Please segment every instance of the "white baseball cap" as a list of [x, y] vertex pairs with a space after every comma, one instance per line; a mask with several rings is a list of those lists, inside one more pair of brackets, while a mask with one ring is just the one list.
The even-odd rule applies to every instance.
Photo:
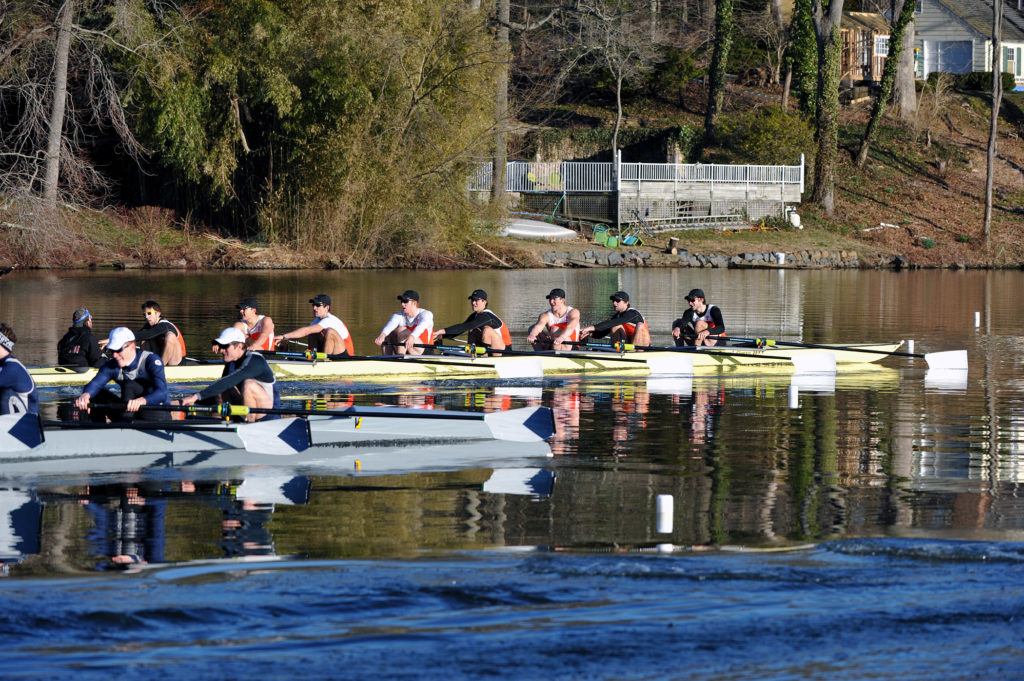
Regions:
[[228, 327], [223, 330], [217, 338], [213, 340], [213, 343], [224, 346], [234, 343], [245, 343], [246, 337], [241, 330], [235, 327]]
[[111, 330], [108, 339], [107, 350], [112, 352], [121, 350], [127, 344], [135, 341], [135, 337], [132, 331], [126, 327], [117, 327]]

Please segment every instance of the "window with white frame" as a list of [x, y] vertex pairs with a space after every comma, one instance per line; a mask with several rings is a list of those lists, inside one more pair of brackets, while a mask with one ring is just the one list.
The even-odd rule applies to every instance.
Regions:
[[874, 53], [876, 57], [887, 57], [889, 54], [889, 44], [890, 36], [886, 35], [884, 36], [880, 35], [876, 35], [874, 41]]
[[[921, 14], [923, 11], [923, 0], [915, 0], [915, 9], [914, 14]], [[1018, 0], [1018, 2], [1024, 2], [1024, 0]]]
[[1021, 47], [1011, 47], [1003, 46], [1003, 71], [1017, 76], [1021, 75]]

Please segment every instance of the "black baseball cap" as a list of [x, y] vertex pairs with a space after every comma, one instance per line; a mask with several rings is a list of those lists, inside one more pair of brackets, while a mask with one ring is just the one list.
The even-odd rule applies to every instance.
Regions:
[[329, 306], [331, 305], [331, 301], [330, 297], [326, 294], [318, 294], [308, 301], [314, 305], [324, 305]]
[[419, 301], [419, 294], [414, 290], [407, 290], [397, 297], [398, 300], [403, 302], [414, 301]]
[[697, 298], [706, 299], [705, 294], [702, 289], [696, 288], [690, 291], [686, 296], [686, 300], [693, 300]]
[[487, 293], [481, 289], [477, 289], [472, 292], [468, 298], [470, 300], [488, 300]]
[[556, 298], [566, 298], [566, 294], [564, 290], [560, 288], [553, 288], [546, 297], [547, 299]]
[[618, 291], [610, 296], [610, 300], [615, 301], [624, 301], [629, 302], [629, 296], [627, 292], [622, 291]]
[[248, 308], [258, 309], [258, 301], [254, 298], [245, 298], [236, 305], [236, 308], [240, 310]]

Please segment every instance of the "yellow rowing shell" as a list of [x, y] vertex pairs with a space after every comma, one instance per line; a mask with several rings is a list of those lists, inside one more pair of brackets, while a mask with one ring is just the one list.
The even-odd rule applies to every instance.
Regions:
[[[839, 369], [878, 361], [901, 348], [902, 341], [896, 343], [837, 346], [833, 349], [807, 348], [713, 348], [690, 352], [657, 351], [624, 353], [573, 351], [526, 356], [498, 357], [421, 356], [390, 359], [365, 359], [313, 361], [268, 359], [277, 377], [283, 380], [339, 380], [390, 381], [403, 380], [509, 378], [603, 374], [634, 376], [683, 374], [710, 375], [718, 373], [769, 372], [793, 372], [792, 358], [833, 354]], [[83, 385], [97, 375], [95, 368], [81, 372], [65, 367], [38, 367], [29, 370], [38, 386]], [[165, 367], [166, 376], [169, 383], [201, 383], [214, 381], [222, 375], [223, 363], [211, 363]]]

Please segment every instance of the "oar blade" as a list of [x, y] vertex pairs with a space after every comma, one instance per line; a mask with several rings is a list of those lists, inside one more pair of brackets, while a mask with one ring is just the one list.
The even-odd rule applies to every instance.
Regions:
[[43, 434], [40, 420], [37, 414], [9, 414], [0, 416], [0, 452], [10, 452], [23, 451], [40, 445], [43, 441]]
[[547, 407], [528, 407], [506, 411], [489, 413], [484, 416], [484, 420], [495, 439], [522, 442], [545, 440], [554, 434], [554, 422], [552, 410]]
[[308, 420], [304, 418], [291, 418], [289, 419], [266, 419], [238, 426], [237, 432], [246, 450], [257, 454], [276, 455], [290, 455], [308, 449], [311, 443], [311, 438]]
[[925, 359], [928, 365], [929, 369], [942, 370], [954, 370], [967, 371], [968, 367], [967, 354], [967, 350], [956, 350], [952, 351], [945, 351], [925, 354]]
[[693, 371], [693, 365], [692, 358], [686, 354], [682, 353], [673, 353], [663, 356], [652, 357], [647, 360], [651, 375], [672, 375], [681, 376], [692, 375]]
[[543, 372], [542, 361], [540, 357], [522, 357], [520, 358], [508, 358], [495, 363], [496, 368], [499, 378], [505, 379], [526, 378], [543, 378]]
[[797, 373], [836, 373], [836, 363], [835, 352], [796, 352], [792, 355], [791, 360]]

